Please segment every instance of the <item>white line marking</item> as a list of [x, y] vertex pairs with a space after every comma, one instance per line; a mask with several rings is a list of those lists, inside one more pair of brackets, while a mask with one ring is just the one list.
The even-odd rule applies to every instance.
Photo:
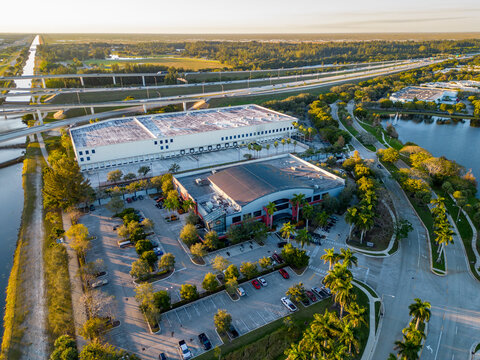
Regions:
[[457, 335], [458, 330], [458, 326], [456, 326], [456, 330], [455, 332]]
[[185, 306], [184, 309], [186, 313], [189, 318], [190, 320], [191, 318], [191, 316], [187, 310], [187, 309]]
[[198, 316], [200, 316], [200, 311], [198, 309], [197, 304], [194, 304], [194, 308], [197, 313]]
[[250, 330], [250, 329], [243, 320], [244, 319], [240, 319], [241, 321], [247, 329], [249, 332]]
[[420, 245], [419, 232], [417, 228], [416, 232], [417, 230], [417, 234], [418, 250], [419, 251], [418, 254], [417, 267], [419, 267], [420, 258], [421, 254]]
[[200, 302], [202, 303], [205, 308], [205, 309], [208, 313], [208, 309], [205, 304], [205, 301]]
[[169, 324], [169, 326], [172, 326], [171, 322], [167, 314], [166, 314], [165, 318], [166, 318]]
[[210, 300], [212, 303], [215, 309], [216, 308], [218, 307], [216, 305], [211, 298], [210, 299]]
[[262, 313], [260, 313], [257, 311], [256, 310], [257, 313], [262, 319], [266, 324], [267, 322], [263, 316], [260, 314]]
[[434, 359], [436, 360], [437, 358], [438, 353], [441, 341], [441, 336], [442, 338], [443, 329], [440, 333], [439, 339], [435, 355], [435, 358]]
[[179, 324], [183, 324], [182, 323], [176, 310], [175, 309], [175, 313], [178, 319]]

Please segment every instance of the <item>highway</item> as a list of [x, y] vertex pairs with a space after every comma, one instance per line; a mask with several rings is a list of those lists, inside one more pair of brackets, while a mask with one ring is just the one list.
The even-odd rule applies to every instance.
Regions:
[[6, 133], [0, 134], [0, 143], [21, 137], [78, 123], [82, 123], [97, 118], [104, 118], [123, 115], [123, 111], [130, 113], [134, 112], [133, 107], [138, 110], [136, 112], [146, 111], [152, 108], [185, 102], [195, 102], [201, 100], [207, 101], [216, 98], [251, 96], [255, 96], [313, 89], [320, 87], [337, 85], [348, 81], [359, 80], [376, 76], [390, 74], [424, 66], [429, 65], [435, 61], [416, 63], [400, 66], [396, 66], [379, 70], [369, 70], [354, 74], [348, 74], [333, 76], [317, 80], [303, 81], [288, 83], [277, 85], [270, 85], [253, 88], [201, 94], [183, 95], [163, 98], [112, 102], [83, 104], [64, 104], [50, 105], [38, 104], [26, 105], [4, 104], [0, 115], [4, 115], [35, 112], [40, 113], [65, 109], [79, 108], [114, 107], [120, 106], [129, 108], [120, 109], [113, 112], [105, 112], [77, 117], [24, 129], [16, 130]]

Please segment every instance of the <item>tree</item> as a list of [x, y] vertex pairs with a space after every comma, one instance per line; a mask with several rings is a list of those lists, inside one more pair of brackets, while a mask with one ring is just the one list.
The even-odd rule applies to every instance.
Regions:
[[182, 209], [186, 212], [190, 211], [191, 210], [195, 209], [195, 203], [192, 199], [188, 198], [189, 199], [184, 200], [182, 204]]
[[431, 310], [430, 312], [431, 305], [429, 302], [425, 302], [418, 298], [415, 298], [413, 303], [409, 306], [409, 315], [413, 317], [414, 321], [416, 322], [415, 329], [417, 329], [418, 331], [420, 321], [429, 321], [431, 314]]
[[301, 206], [304, 204], [305, 200], [305, 194], [301, 193], [297, 194], [293, 194], [292, 201], [292, 202], [296, 207], [296, 221], [298, 224], [299, 218], [299, 214]]
[[226, 291], [230, 294], [234, 294], [236, 290], [237, 288], [238, 290], [238, 284], [237, 277], [232, 277], [227, 279], [226, 278], [225, 287]]
[[271, 229], [273, 225], [273, 215], [277, 210], [275, 203], [271, 202], [270, 201], [266, 207], [267, 213], [269, 215], [270, 219], [269, 224]]
[[140, 240], [135, 244], [135, 248], [138, 255], [140, 256], [146, 251], [152, 250], [153, 248], [153, 246], [150, 240]]
[[104, 319], [103, 319], [95, 317], [88, 319], [83, 325], [83, 326], [81, 330], [81, 335], [86, 338], [90, 340], [95, 340], [99, 338], [104, 332], [106, 329], [106, 324]]
[[106, 206], [108, 210], [115, 214], [118, 213], [124, 209], [124, 201], [121, 197], [117, 195], [118, 196], [112, 196], [112, 197]]
[[398, 355], [399, 355], [401, 359], [408, 360], [415, 360], [419, 359], [419, 357], [418, 352], [422, 349], [422, 345], [420, 344], [415, 343], [405, 338], [405, 334], [404, 337], [403, 341], [395, 341], [395, 349], [398, 350]]
[[183, 300], [185, 300], [189, 301], [194, 300], [198, 298], [198, 292], [196, 286], [196, 285], [187, 284], [183, 284], [181, 287], [180, 291], [180, 295]]
[[93, 342], [84, 346], [79, 356], [78, 360], [119, 360], [123, 359], [136, 360], [140, 360], [140, 358], [134, 354], [128, 353], [122, 350], [117, 350], [112, 346], [107, 344], [103, 344], [98, 342]]
[[342, 327], [342, 332], [340, 336], [340, 341], [347, 346], [348, 346], [348, 351], [351, 355], [352, 351], [352, 346], [354, 347], [356, 355], [357, 354], [358, 354], [360, 348], [360, 344], [356, 337], [353, 326], [350, 323], [346, 322], [342, 322], [343, 326]]
[[241, 266], [240, 267], [240, 271], [245, 277], [249, 279], [254, 277], [258, 275], [257, 263], [255, 262], [242, 262]]
[[366, 309], [363, 307], [359, 306], [356, 302], [352, 302], [347, 309], [348, 313], [344, 318], [344, 321], [348, 321], [354, 328], [358, 328], [362, 323], [366, 325], [367, 325], [367, 323], [365, 319], [366, 313]]
[[150, 274], [150, 268], [151, 268], [149, 264], [146, 260], [142, 259], [137, 259], [137, 260], [133, 262], [131, 268], [130, 275], [136, 279], [143, 279]]
[[123, 178], [125, 181], [129, 181], [135, 179], [136, 177], [137, 176], [133, 173], [128, 173], [124, 175]]
[[290, 223], [292, 222], [286, 222], [288, 223], [284, 223], [281, 229], [280, 229], [282, 237], [288, 241], [289, 241], [291, 236], [295, 233], [295, 228], [293, 224]]
[[62, 335], [55, 340], [54, 345], [54, 349], [50, 356], [49, 360], [78, 360], [78, 353], [77, 346], [75, 340], [68, 335]]
[[145, 218], [140, 224], [143, 228], [148, 230], [152, 230], [154, 226], [154, 224], [152, 220], [148, 218]]
[[220, 244], [218, 235], [216, 231], [214, 230], [212, 230], [205, 234], [204, 243], [204, 244], [208, 249], [212, 250], [216, 250], [219, 246]]
[[114, 183], [119, 182], [122, 178], [123, 174], [121, 170], [117, 169], [117, 170], [110, 171], [107, 175], [107, 181]]
[[404, 219], [401, 219], [396, 222], [394, 229], [395, 234], [397, 239], [402, 239], [407, 238], [409, 233], [414, 230], [412, 225], [408, 220]]
[[200, 243], [196, 243], [190, 246], [190, 251], [194, 257], [199, 258], [201, 258], [207, 254], [207, 252], [203, 243], [199, 242]]
[[214, 316], [214, 323], [216, 328], [219, 333], [226, 333], [230, 327], [231, 326], [232, 318], [230, 314], [225, 310], [221, 309], [218, 309], [216, 314]]
[[298, 231], [296, 236], [295, 241], [300, 244], [302, 248], [303, 248], [305, 244], [308, 245], [310, 244], [312, 237], [308, 231], [307, 228], [303, 228]]
[[139, 176], [141, 176], [145, 177], [147, 173], [151, 171], [150, 167], [146, 166], [142, 166], [138, 169], [137, 173], [138, 171]]
[[231, 263], [230, 261], [219, 255], [217, 255], [214, 259], [212, 263], [212, 267], [219, 272], [223, 272]]
[[396, 163], [399, 158], [399, 153], [396, 149], [392, 148], [389, 148], [385, 149], [378, 149], [377, 154], [383, 161], [391, 163]]
[[161, 268], [170, 271], [174, 269], [175, 261], [175, 256], [171, 253], [165, 253], [160, 259], [158, 263], [159, 268]]
[[202, 286], [206, 291], [210, 291], [212, 292], [216, 290], [218, 288], [219, 284], [217, 280], [215, 275], [212, 273], [207, 273], [204, 278], [203, 283], [202, 281]]
[[160, 176], [155, 176], [150, 179], [150, 184], [154, 187], [156, 188], [157, 192], [161, 192], [160, 191], [162, 187], [162, 177]]
[[305, 291], [303, 283], [299, 283], [290, 287], [286, 292], [286, 296], [287, 296], [293, 301], [299, 303], [304, 297], [304, 291]]
[[325, 254], [322, 255], [321, 258], [324, 262], [324, 264], [329, 263], [329, 270], [331, 270], [333, 265], [335, 265], [339, 260], [339, 254], [335, 252], [334, 248], [329, 248], [331, 249], [325, 249]]
[[168, 310], [171, 306], [171, 300], [170, 296], [168, 292], [164, 290], [160, 290], [160, 291], [154, 293], [154, 299], [155, 305], [157, 308], [163, 310], [161, 311]]
[[286, 263], [298, 269], [300, 269], [308, 265], [309, 259], [308, 255], [306, 255], [306, 250], [301, 250], [297, 248], [292, 246], [292, 244], [288, 244], [283, 247], [281, 254], [284, 259], [285, 259]]
[[240, 274], [239, 275], [239, 271], [236, 265], [232, 264], [225, 269], [224, 273], [225, 279], [234, 278], [232, 277], [238, 278]]
[[309, 220], [311, 220], [314, 214], [314, 210], [315, 211], [313, 206], [307, 203], [303, 206], [302, 211], [302, 213], [305, 220], [306, 220], [306, 225], [305, 227], [308, 231], [309, 224]]
[[172, 163], [170, 166], [168, 171], [171, 173], [177, 173], [180, 169], [180, 165], [176, 163]]
[[134, 192], [134, 196], [136, 196], [136, 192], [140, 190], [142, 185], [141, 184], [139, 181], [134, 181], [136, 182], [132, 182], [126, 186], [126, 190], [130, 193]]
[[350, 249], [340, 248], [340, 253], [338, 257], [341, 261], [342, 259], [342, 264], [348, 268], [352, 268], [352, 265], [358, 266], [358, 261], [357, 257], [353, 255], [353, 253]]
[[181, 231], [180, 236], [180, 237], [184, 243], [188, 246], [192, 245], [198, 241], [198, 234], [197, 230], [195, 226], [191, 224], [186, 224]]
[[88, 229], [85, 225], [81, 224], [77, 224], [70, 227], [65, 234], [67, 237], [72, 239], [71, 246], [77, 253], [79, 256], [84, 257], [86, 253], [90, 246], [89, 234]]
[[260, 266], [262, 269], [266, 269], [270, 267], [272, 265], [272, 261], [270, 257], [262, 257], [264, 258], [260, 258], [258, 262]]
[[155, 270], [154, 269], [155, 263], [156, 263], [158, 258], [154, 251], [152, 250], [147, 251], [143, 252], [140, 258], [144, 260], [149, 264], [151, 271]]
[[109, 317], [113, 318], [114, 314], [113, 307], [114, 296], [105, 294], [107, 293], [98, 290], [93, 290], [84, 293], [81, 298], [81, 300], [88, 312], [89, 317]]
[[275, 141], [273, 145], [274, 145], [277, 155], [278, 153], [278, 148], [279, 144], [278, 141]]
[[315, 224], [323, 227], [327, 225], [328, 223], [329, 216], [327, 212], [325, 211], [320, 211], [322, 212], [318, 212], [315, 216]]

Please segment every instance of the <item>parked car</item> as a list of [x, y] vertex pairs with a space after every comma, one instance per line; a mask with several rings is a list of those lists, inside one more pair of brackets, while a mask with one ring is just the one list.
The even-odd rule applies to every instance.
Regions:
[[305, 293], [308, 298], [313, 302], [316, 302], [317, 301], [317, 297], [314, 294], [314, 293], [308, 290], [306, 290]]
[[100, 287], [104, 285], [108, 284], [108, 279], [100, 279], [96, 281], [91, 284], [91, 287], [94, 288]]
[[258, 277], [257, 279], [261, 284], [262, 286], [266, 286], [268, 285], [266, 280], [262, 277]]
[[231, 338], [235, 338], [239, 336], [239, 333], [238, 332], [233, 325], [230, 325], [229, 329], [228, 331], [231, 337]]
[[260, 289], [261, 287], [261, 286], [260, 282], [256, 279], [255, 279], [251, 281], [252, 285], [256, 288], [254, 289]]
[[133, 202], [131, 198], [129, 197], [126, 198], [127, 203], [132, 203]]
[[278, 248], [282, 248], [288, 243], [285, 241], [281, 241], [283, 242], [278, 242], [277, 245]]
[[280, 269], [279, 272], [282, 276], [283, 278], [288, 279], [289, 279], [289, 275], [287, 271], [283, 269]]
[[273, 253], [272, 256], [275, 261], [280, 264], [284, 263], [283, 262], [283, 258], [282, 260], [281, 256], [276, 253]]
[[281, 300], [282, 304], [288, 309], [292, 312], [296, 311], [297, 309], [297, 307], [293, 304], [291, 300], [286, 297], [282, 297]]
[[159, 257], [163, 255], [164, 254], [162, 250], [158, 247], [154, 247], [153, 250], [156, 256], [157, 255]]
[[160, 353], [159, 356], [159, 360], [167, 360], [167, 358], [165, 354], [166, 353]]
[[139, 195], [138, 198], [139, 200], [143, 200], [144, 199], [143, 195]]
[[205, 333], [202, 333], [198, 335], [198, 337], [205, 351], [211, 349], [212, 345]]
[[304, 306], [308, 306], [310, 304], [309, 300], [305, 294], [303, 294], [301, 298], [301, 301]]
[[317, 287], [312, 287], [311, 290], [313, 290], [311, 291], [315, 293], [322, 298], [323, 298], [321, 290], [321, 288]]
[[90, 212], [91, 211], [95, 211], [95, 207], [92, 203], [89, 207]]
[[193, 356], [189, 349], [184, 340], [180, 340], [182, 341], [179, 341], [179, 351], [183, 360], [187, 360], [192, 358]]
[[245, 290], [241, 287], [238, 287], [236, 291], [237, 291], [238, 295], [241, 297], [246, 295], [246, 294]]

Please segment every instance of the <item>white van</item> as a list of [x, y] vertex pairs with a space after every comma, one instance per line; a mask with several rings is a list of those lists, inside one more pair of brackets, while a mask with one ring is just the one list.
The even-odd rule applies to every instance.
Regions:
[[127, 247], [127, 246], [131, 245], [131, 241], [127, 240], [126, 241], [122, 240], [118, 240], [120, 241], [117, 241], [118, 246], [121, 248]]
[[246, 294], [245, 290], [241, 287], [238, 287], [236, 291], [237, 291], [238, 295], [241, 297], [246, 295]]

